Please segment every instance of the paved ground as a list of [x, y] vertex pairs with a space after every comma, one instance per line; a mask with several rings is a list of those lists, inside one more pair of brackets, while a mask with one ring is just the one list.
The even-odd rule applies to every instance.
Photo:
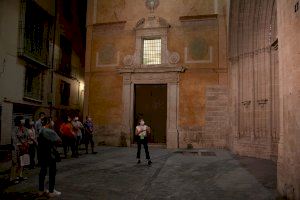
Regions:
[[[213, 150], [215, 156], [210, 153], [201, 153], [207, 150], [193, 150], [181, 152], [155, 148], [150, 149], [153, 162], [153, 166], [147, 166], [146, 161], [136, 165], [135, 155], [136, 149], [130, 148], [98, 147], [98, 154], [94, 155], [90, 154], [81, 156], [80, 158], [64, 159], [58, 165], [56, 185], [57, 190], [61, 191], [62, 195], [59, 199], [69, 200], [102, 199], [153, 199], [157, 200], [162, 199], [195, 199], [199, 200], [203, 199], [208, 200], [220, 199], [225, 200], [244, 200], [251, 199], [255, 200], [276, 199], [276, 166], [270, 161], [241, 157], [232, 156], [228, 151], [222, 150]], [[11, 199], [46, 199], [46, 197], [37, 197], [36, 194], [38, 182], [38, 175], [39, 169], [25, 171], [29, 179], [17, 185], [8, 186], [2, 185], [4, 189], [0, 195], [0, 199], [10, 200]], [[5, 175], [0, 173], [0, 178], [5, 179]]]

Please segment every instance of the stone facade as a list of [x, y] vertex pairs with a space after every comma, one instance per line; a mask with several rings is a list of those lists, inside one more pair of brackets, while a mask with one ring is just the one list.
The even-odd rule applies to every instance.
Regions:
[[278, 38], [279, 60], [279, 82], [280, 90], [279, 88], [280, 102], [279, 106], [280, 120], [280, 139], [278, 149], [278, 169], [277, 173], [278, 183], [278, 188], [279, 192], [290, 199], [300, 199], [300, 145], [300, 135], [299, 124], [300, 116], [299, 108], [300, 98], [299, 100], [300, 78], [299, 69], [300, 58], [299, 54], [300, 48], [299, 44], [300, 40], [299, 36], [300, 26], [300, 22], [299, 1], [289, 0], [285, 1], [279, 0], [277, 2], [278, 7], [277, 11], [278, 27]]
[[231, 9], [229, 38], [230, 44], [229, 90], [230, 106], [230, 123], [232, 130], [228, 142], [230, 149], [235, 153], [243, 155], [271, 159], [277, 162], [277, 174], [278, 190], [282, 195], [288, 199], [300, 199], [300, 161], [299, 157], [300, 153], [299, 142], [300, 142], [298, 121], [299, 121], [298, 107], [299, 101], [299, 70], [296, 68], [299, 63], [299, 26], [300, 22], [299, 1], [290, 0], [240, 1], [236, 0], [231, 2]]
[[[88, 0], [86, 67], [85, 115], [91, 115], [95, 122], [96, 130], [95, 136], [98, 142], [113, 145], [120, 145], [122, 139], [125, 135], [127, 147], [131, 145], [134, 124], [133, 115], [133, 104], [134, 84], [167, 84], [168, 89], [167, 139], [166, 144], [168, 148], [184, 148], [191, 143], [195, 147], [225, 147], [228, 133], [228, 126], [220, 133], [213, 129], [212, 123], [216, 122], [219, 128], [222, 121], [223, 114], [206, 111], [206, 103], [218, 104], [211, 99], [220, 98], [222, 105], [227, 106], [227, 62], [226, 58], [227, 40], [227, 1], [196, 1], [188, 0], [160, 1], [158, 7], [152, 11], [146, 9], [145, 1], [120, 0], [116, 1], [104, 1]], [[142, 38], [158, 37], [162, 38], [162, 63], [158, 65], [146, 66], [141, 62]], [[213, 87], [225, 89], [219, 94], [211, 94]], [[202, 132], [203, 140], [198, 140], [198, 132]], [[222, 107], [222, 112], [227, 109]]]
[[180, 136], [179, 140], [180, 142], [180, 147], [183, 148], [187, 147], [188, 144], [190, 144], [195, 148], [227, 148], [228, 139], [230, 131], [229, 129], [228, 102], [228, 90], [226, 86], [215, 85], [210, 85], [205, 88], [205, 124], [204, 126], [195, 126], [183, 127], [179, 130]]
[[232, 121], [231, 124], [233, 134], [230, 138], [230, 146], [233, 152], [243, 155], [258, 157], [269, 159], [276, 159], [277, 155], [277, 148], [279, 137], [279, 98], [278, 94], [279, 90], [278, 67], [277, 34], [276, 11], [276, 2], [273, 0], [264, 1], [231, 1], [230, 32], [230, 84]]

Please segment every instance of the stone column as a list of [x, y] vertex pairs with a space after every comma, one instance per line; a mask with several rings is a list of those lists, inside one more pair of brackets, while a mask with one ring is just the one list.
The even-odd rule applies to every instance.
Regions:
[[167, 148], [177, 148], [178, 146], [178, 136], [177, 123], [178, 103], [178, 82], [171, 82], [173, 83], [168, 83], [168, 111], [167, 134]]
[[126, 142], [127, 146], [130, 146], [131, 142], [131, 116], [132, 104], [131, 106], [132, 99], [131, 95], [132, 91], [131, 82], [131, 78], [130, 74], [124, 74], [123, 77], [123, 114], [122, 131], [122, 135], [123, 133], [126, 137]]

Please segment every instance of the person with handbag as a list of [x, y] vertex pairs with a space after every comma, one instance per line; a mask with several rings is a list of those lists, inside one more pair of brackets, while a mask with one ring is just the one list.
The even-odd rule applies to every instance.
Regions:
[[28, 151], [29, 143], [28, 145], [29, 140], [29, 136], [26, 127], [24, 127], [25, 121], [22, 117], [18, 116], [17, 118], [16, 116], [15, 123], [16, 127], [12, 135], [12, 163], [10, 181], [16, 183], [14, 184], [18, 184], [21, 180], [27, 180], [27, 177], [23, 177], [23, 168], [24, 166], [29, 164], [29, 158]]
[[137, 137], [137, 142], [138, 146], [137, 153], [138, 164], [141, 163], [140, 159], [141, 149], [141, 145], [143, 145], [145, 150], [146, 158], [148, 161], [148, 165], [151, 165], [152, 163], [149, 152], [148, 147], [147, 133], [148, 135], [150, 132], [150, 127], [146, 125], [144, 119], [141, 118], [139, 121], [139, 125], [135, 127], [137, 128], [136, 129], [135, 133]]
[[75, 151], [77, 156], [81, 155], [79, 153], [79, 148], [81, 144], [82, 138], [82, 131], [80, 131], [84, 128], [82, 123], [79, 121], [79, 117], [77, 116], [75, 117], [74, 118], [72, 122], [71, 121], [73, 128], [73, 130], [76, 136], [75, 147]]
[[39, 149], [41, 157], [40, 158], [40, 167], [41, 167], [39, 175], [39, 195], [43, 195], [45, 193], [44, 186], [45, 179], [47, 172], [48, 167], [49, 169], [49, 191], [48, 195], [49, 197], [53, 197], [60, 196], [62, 192], [55, 190], [55, 186], [56, 166], [56, 162], [59, 161], [58, 158], [59, 155], [57, 151], [56, 146], [57, 144], [61, 143], [61, 140], [57, 133], [52, 129], [51, 128], [51, 122], [50, 118], [46, 117], [42, 120], [42, 124], [43, 126], [41, 130], [40, 129], [39, 140]]
[[29, 147], [30, 165], [30, 169], [34, 169], [35, 165], [35, 158], [36, 150], [38, 145], [36, 132], [34, 126], [35, 128], [34, 122], [29, 120], [30, 119], [26, 119], [25, 122], [25, 127], [27, 128], [29, 136]]

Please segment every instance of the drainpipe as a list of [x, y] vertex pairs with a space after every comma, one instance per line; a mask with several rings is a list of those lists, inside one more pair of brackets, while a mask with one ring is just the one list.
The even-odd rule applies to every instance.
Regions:
[[50, 112], [50, 117], [52, 117], [53, 101], [53, 95], [54, 97], [53, 93], [54, 71], [54, 67], [55, 47], [56, 31], [57, 15], [57, 0], [55, 0], [55, 9], [54, 24], [53, 31], [54, 35], [53, 40], [52, 52], [51, 65], [51, 85], [50, 89], [51, 95]]
[[177, 129], [177, 147], [179, 150], [179, 132], [177, 127], [176, 131]]

